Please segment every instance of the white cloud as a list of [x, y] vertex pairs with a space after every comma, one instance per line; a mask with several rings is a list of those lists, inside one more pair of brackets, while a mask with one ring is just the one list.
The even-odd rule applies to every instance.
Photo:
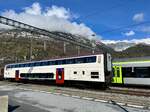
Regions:
[[125, 33], [123, 34], [127, 36], [131, 36], [135, 35], [135, 32], [131, 30], [131, 31]]
[[140, 22], [144, 21], [144, 14], [142, 13], [138, 13], [134, 15], [132, 19], [134, 19], [132, 20], [136, 22]]
[[[66, 32], [83, 36], [90, 38], [94, 38], [91, 35], [95, 34], [90, 28], [83, 23], [78, 24], [78, 23], [70, 21], [72, 20], [69, 20], [75, 16], [70, 12], [70, 10], [63, 7], [54, 6], [54, 5], [51, 7], [47, 7], [46, 9], [42, 9], [42, 8], [39, 3], [33, 3], [32, 6], [23, 8], [23, 11], [19, 13], [18, 13], [13, 10], [8, 10], [4, 12], [1, 13], [1, 15], [9, 18], [23, 22], [28, 24], [31, 25], [41, 28], [46, 29], [52, 31], [59, 31]], [[3, 28], [1, 25], [0, 27]]]
[[63, 7], [58, 7], [54, 5], [50, 8], [47, 8], [47, 12], [44, 14], [47, 16], [56, 16], [60, 18], [68, 19], [71, 18], [72, 15], [71, 14], [69, 10], [67, 10]]
[[141, 38], [143, 39], [138, 39], [124, 40], [102, 40], [103, 43], [108, 44], [114, 44], [122, 42], [129, 43], [141, 44], [140, 43], [150, 44], [150, 38]]
[[129, 40], [103, 40], [101, 41], [105, 44], [115, 44], [121, 42], [129, 42]]
[[40, 4], [36, 2], [37, 3], [33, 3], [31, 7], [26, 7], [24, 8], [25, 12], [25, 13], [35, 15], [41, 15], [41, 8]]

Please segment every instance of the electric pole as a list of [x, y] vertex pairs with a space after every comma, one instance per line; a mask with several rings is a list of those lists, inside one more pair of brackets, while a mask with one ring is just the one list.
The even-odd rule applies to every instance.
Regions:
[[63, 49], [65, 55], [66, 53], [66, 42], [64, 42], [64, 44]]
[[44, 50], [45, 52], [47, 48], [47, 44], [45, 39], [44, 41]]
[[77, 46], [78, 53], [78, 57], [80, 54], [80, 46]]

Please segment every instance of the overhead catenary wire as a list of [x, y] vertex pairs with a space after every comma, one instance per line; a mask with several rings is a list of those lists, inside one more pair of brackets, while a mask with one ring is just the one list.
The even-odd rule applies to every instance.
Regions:
[[77, 18], [74, 20], [79, 20], [79, 22], [83, 22], [82, 21], [81, 19], [85, 18], [85, 19], [89, 17], [96, 16], [98, 14], [99, 14], [111, 11], [114, 9], [125, 6], [127, 4], [123, 3], [119, 3], [115, 5], [113, 5], [113, 6], [106, 9], [95, 11], [92, 12], [87, 14], [87, 15], [79, 17], [81, 18]]
[[99, 33], [101, 34], [108, 33], [116, 31], [119, 31], [123, 29], [137, 26], [148, 24], [150, 23], [150, 21], [145, 21], [143, 22], [142, 22], [134, 24], [124, 26], [113, 29], [109, 30], [106, 30]]
[[[88, 14], [84, 16], [81, 16], [80, 18], [76, 18], [77, 21], [78, 19], [81, 23], [81, 18], [87, 18], [88, 17], [92, 16], [96, 16], [96, 14], [100, 14], [108, 11], [112, 11], [112, 9], [118, 8], [124, 6], [125, 4], [124, 3], [120, 3], [120, 4], [115, 5], [105, 10], [105, 9], [100, 11], [96, 11]], [[132, 27], [137, 26], [148, 24], [150, 23], [150, 21], [143, 21], [145, 22], [135, 23], [137, 24], [132, 24], [120, 27], [108, 30], [106, 30], [99, 33], [101, 34], [110, 33], [115, 31], [119, 31], [123, 29]]]

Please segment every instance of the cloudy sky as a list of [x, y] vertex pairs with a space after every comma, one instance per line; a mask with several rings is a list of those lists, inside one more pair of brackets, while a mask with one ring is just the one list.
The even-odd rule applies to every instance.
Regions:
[[[0, 0], [0, 15], [4, 16], [36, 26], [42, 28], [52, 31], [56, 31], [56, 30], [65, 32], [69, 32], [69, 33], [82, 35], [91, 38], [93, 34], [96, 34], [99, 39], [106, 40], [105, 42], [126, 41], [126, 40], [130, 41], [148, 41], [150, 37], [150, 0]], [[125, 27], [125, 26], [135, 25], [134, 27]], [[4, 27], [1, 24], [0, 27]], [[136, 24], [141, 24], [136, 26]]]

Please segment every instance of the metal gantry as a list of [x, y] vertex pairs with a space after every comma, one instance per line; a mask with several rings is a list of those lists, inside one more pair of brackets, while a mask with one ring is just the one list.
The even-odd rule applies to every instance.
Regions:
[[1, 16], [0, 17], [0, 23], [6, 25], [14, 27], [20, 30], [26, 31], [27, 32], [34, 33], [50, 37], [51, 38], [52, 38], [63, 41], [75, 44], [76, 45], [87, 48], [92, 50], [95, 49], [92, 45], [87, 44], [89, 40], [87, 39], [81, 38], [77, 36], [71, 35], [73, 34], [58, 32], [53, 32], [43, 29], [29, 25], [22, 22], [21, 22], [11, 19]]

